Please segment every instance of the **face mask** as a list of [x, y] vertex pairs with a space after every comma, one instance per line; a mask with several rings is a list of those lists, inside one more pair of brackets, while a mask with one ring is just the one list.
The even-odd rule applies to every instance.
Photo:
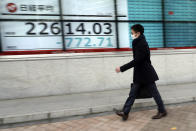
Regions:
[[135, 35], [131, 35], [131, 36], [133, 40], [137, 38]]

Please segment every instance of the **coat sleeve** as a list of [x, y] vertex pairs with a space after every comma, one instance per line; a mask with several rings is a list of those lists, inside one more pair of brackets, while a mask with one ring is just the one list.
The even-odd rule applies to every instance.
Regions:
[[147, 55], [147, 46], [146, 45], [142, 43], [141, 46], [139, 43], [135, 48], [135, 58], [131, 61], [125, 64], [120, 67], [120, 71], [123, 72], [131, 68], [136, 66], [137, 65], [141, 64], [140, 63], [144, 61]]

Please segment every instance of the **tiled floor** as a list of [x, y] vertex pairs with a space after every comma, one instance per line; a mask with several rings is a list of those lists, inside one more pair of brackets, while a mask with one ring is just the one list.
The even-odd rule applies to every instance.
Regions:
[[0, 129], [0, 131], [173, 131], [171, 130], [180, 131], [196, 131], [196, 104], [194, 103], [190, 103], [188, 104], [169, 106], [167, 108], [168, 112], [168, 116], [158, 120], [152, 120], [151, 117], [152, 115], [156, 114], [157, 111], [155, 109], [151, 110], [147, 110], [135, 112], [130, 112], [128, 121], [122, 121], [120, 117], [114, 114], [110, 115], [101, 116], [85, 118], [86, 119], [80, 119], [61, 122], [50, 123], [46, 124], [40, 124], [28, 126], [4, 129]]

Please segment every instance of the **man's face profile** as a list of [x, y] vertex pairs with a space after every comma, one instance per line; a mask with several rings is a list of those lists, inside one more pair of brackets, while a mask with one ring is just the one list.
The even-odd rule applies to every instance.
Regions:
[[132, 39], [135, 39], [139, 37], [140, 36], [140, 32], [137, 32], [132, 29], [131, 28], [131, 33]]

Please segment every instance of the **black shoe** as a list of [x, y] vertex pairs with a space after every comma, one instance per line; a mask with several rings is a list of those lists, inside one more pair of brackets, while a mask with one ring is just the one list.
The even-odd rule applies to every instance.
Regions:
[[114, 109], [114, 110], [117, 115], [122, 117], [122, 120], [126, 121], [128, 118], [128, 114], [126, 114], [121, 110]]
[[152, 119], [159, 119], [163, 117], [167, 116], [167, 111], [166, 111], [164, 113], [158, 112], [154, 117], [153, 115]]

